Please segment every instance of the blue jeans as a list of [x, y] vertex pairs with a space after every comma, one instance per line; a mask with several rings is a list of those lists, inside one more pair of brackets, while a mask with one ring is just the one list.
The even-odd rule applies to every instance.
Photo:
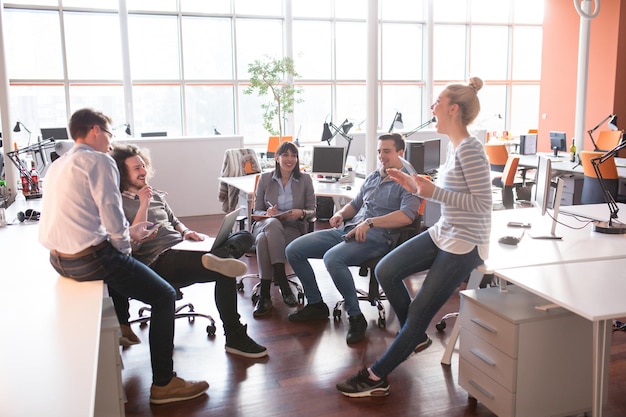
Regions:
[[318, 287], [313, 269], [308, 261], [309, 258], [322, 259], [338, 290], [345, 299], [345, 308], [349, 316], [353, 317], [361, 314], [359, 303], [352, 274], [348, 267], [357, 266], [368, 259], [378, 256], [382, 256], [390, 250], [390, 242], [382, 241], [368, 238], [364, 243], [353, 240], [346, 242], [342, 238], [348, 231], [333, 228], [306, 234], [296, 239], [287, 246], [286, 251], [287, 258], [289, 263], [301, 282], [309, 304], [317, 303], [322, 301], [322, 297]]
[[[428, 326], [435, 315], [456, 289], [470, 274], [472, 270], [483, 263], [476, 247], [468, 253], [460, 255], [454, 254], [441, 250], [435, 245], [427, 230], [394, 249], [379, 262], [375, 270], [376, 276], [400, 322], [401, 328], [399, 334], [383, 355], [370, 367], [376, 376], [385, 377], [411, 354], [417, 345], [424, 340]], [[420, 289], [413, 300], [403, 280], [408, 276], [428, 269], [427, 275]]]
[[118, 252], [112, 245], [108, 245], [103, 248], [89, 255], [74, 259], [63, 258], [50, 254], [50, 263], [59, 274], [77, 281], [85, 281], [102, 280], [119, 294], [139, 300], [152, 306], [149, 336], [153, 381], [154, 385], [167, 385], [173, 376], [173, 350], [175, 295], [175, 291], [173, 287], [147, 266], [131, 257]]

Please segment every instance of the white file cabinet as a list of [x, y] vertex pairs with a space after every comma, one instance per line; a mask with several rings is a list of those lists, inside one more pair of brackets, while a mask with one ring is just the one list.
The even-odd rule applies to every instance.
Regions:
[[500, 417], [531, 417], [572, 415], [591, 410], [592, 396], [592, 323], [562, 308], [555, 308], [543, 311], [535, 307], [551, 303], [516, 286], [508, 286], [508, 292], [501, 292], [499, 288], [490, 288], [462, 291], [461, 312], [461, 325], [459, 371], [459, 383], [471, 395]]
[[110, 298], [103, 298], [102, 317], [98, 363], [95, 407], [94, 416], [99, 417], [125, 417], [125, 396], [122, 383], [122, 364], [120, 352], [119, 337], [120, 333], [118, 321]]

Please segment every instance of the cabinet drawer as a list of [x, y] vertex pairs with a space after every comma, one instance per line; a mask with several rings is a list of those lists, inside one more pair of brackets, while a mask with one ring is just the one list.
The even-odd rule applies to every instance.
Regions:
[[494, 314], [482, 307], [478, 305], [470, 299], [466, 299], [462, 304], [461, 319], [461, 327], [467, 330], [493, 346], [512, 358], [517, 358], [517, 326], [514, 324]]
[[508, 390], [512, 392], [516, 392], [516, 369], [517, 361], [495, 348], [465, 329], [462, 329], [460, 340], [460, 356]]
[[484, 404], [491, 411], [498, 416], [514, 416], [515, 395], [504, 388], [461, 357], [459, 360], [459, 385], [463, 388], [473, 397]]

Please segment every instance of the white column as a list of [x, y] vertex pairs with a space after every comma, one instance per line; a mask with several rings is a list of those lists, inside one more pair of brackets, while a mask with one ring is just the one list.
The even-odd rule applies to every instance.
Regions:
[[4, 2], [0, 0], [0, 113], [2, 120], [3, 146], [5, 173], [7, 188], [11, 193], [11, 202], [17, 193], [16, 185], [19, 177], [17, 169], [6, 154], [13, 150], [14, 142], [12, 136], [13, 132], [12, 130], [9, 103], [9, 85], [6, 64], [4, 33]]
[[378, 0], [368, 0], [368, 11], [366, 24], [367, 28], [367, 62], [366, 85], [366, 133], [365, 137], [366, 173], [369, 173], [375, 170], [377, 165], [377, 140], [378, 118], [378, 35]]

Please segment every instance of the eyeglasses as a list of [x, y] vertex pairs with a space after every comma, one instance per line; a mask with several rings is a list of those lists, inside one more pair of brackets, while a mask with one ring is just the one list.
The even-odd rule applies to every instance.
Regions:
[[113, 138], [114, 137], [113, 133], [112, 133], [105, 128], [101, 126], [97, 125], [94, 125], [94, 127], [97, 126], [104, 132], [109, 135], [109, 138]]

